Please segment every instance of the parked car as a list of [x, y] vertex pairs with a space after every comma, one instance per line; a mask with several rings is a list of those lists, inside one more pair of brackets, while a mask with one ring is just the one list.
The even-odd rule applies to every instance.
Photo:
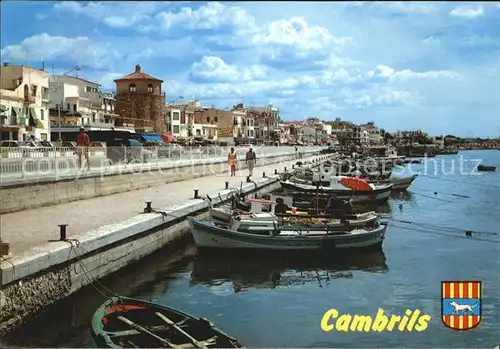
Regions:
[[0, 146], [0, 150], [3, 158], [7, 158], [28, 157], [31, 149], [33, 149], [30, 145], [23, 141], [10, 140], [6, 141], [1, 141]]
[[174, 143], [167, 143], [158, 148], [158, 156], [161, 157], [180, 157], [183, 152], [184, 154], [185, 150], [181, 145]]
[[145, 148], [138, 140], [134, 139], [115, 139], [112, 141], [108, 141], [106, 149], [106, 157], [113, 163], [119, 163], [126, 160], [126, 163], [135, 162], [139, 160], [144, 163], [148, 162], [153, 157], [153, 152]]
[[30, 148], [30, 146], [27, 142], [14, 140], [8, 140], [4, 141], [1, 141], [0, 146], [2, 148]]

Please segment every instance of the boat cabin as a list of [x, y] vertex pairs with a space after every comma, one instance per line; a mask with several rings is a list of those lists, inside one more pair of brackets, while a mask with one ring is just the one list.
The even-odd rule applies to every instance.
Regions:
[[270, 213], [274, 212], [275, 207], [276, 203], [272, 201], [263, 199], [248, 199], [248, 202], [250, 206], [250, 208], [249, 212], [252, 213], [256, 214], [263, 213]]

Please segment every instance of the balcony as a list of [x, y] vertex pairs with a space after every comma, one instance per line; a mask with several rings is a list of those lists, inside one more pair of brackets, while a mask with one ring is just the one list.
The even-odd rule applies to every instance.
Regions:
[[25, 95], [24, 98], [24, 103], [25, 105], [34, 104], [36, 100], [36, 97], [32, 95]]

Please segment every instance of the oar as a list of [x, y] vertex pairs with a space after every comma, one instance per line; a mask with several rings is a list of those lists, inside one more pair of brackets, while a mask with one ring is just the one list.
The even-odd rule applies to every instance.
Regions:
[[174, 344], [169, 341], [169, 340], [162, 338], [143, 327], [122, 316], [118, 316], [117, 318], [122, 321], [126, 323], [131, 327], [139, 331], [147, 334], [175, 349], [182, 349], [182, 347]]
[[203, 345], [198, 341], [182, 329], [180, 327], [167, 317], [161, 313], [157, 312], [156, 311], [156, 315], [166, 322], [168, 324], [174, 328], [190, 340], [193, 345], [198, 348], [207, 348], [207, 347]]

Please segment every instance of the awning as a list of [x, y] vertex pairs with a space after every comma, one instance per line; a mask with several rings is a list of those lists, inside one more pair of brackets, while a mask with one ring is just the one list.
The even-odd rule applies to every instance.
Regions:
[[35, 109], [30, 107], [28, 111], [28, 115], [29, 119], [28, 125], [33, 127], [37, 127], [37, 117]]
[[162, 133], [161, 136], [162, 140], [167, 143], [172, 142], [177, 142], [177, 139], [173, 134], [169, 133]]
[[155, 142], [159, 142], [163, 143], [164, 142], [161, 136], [157, 134], [142, 134], [141, 137], [144, 141]]

